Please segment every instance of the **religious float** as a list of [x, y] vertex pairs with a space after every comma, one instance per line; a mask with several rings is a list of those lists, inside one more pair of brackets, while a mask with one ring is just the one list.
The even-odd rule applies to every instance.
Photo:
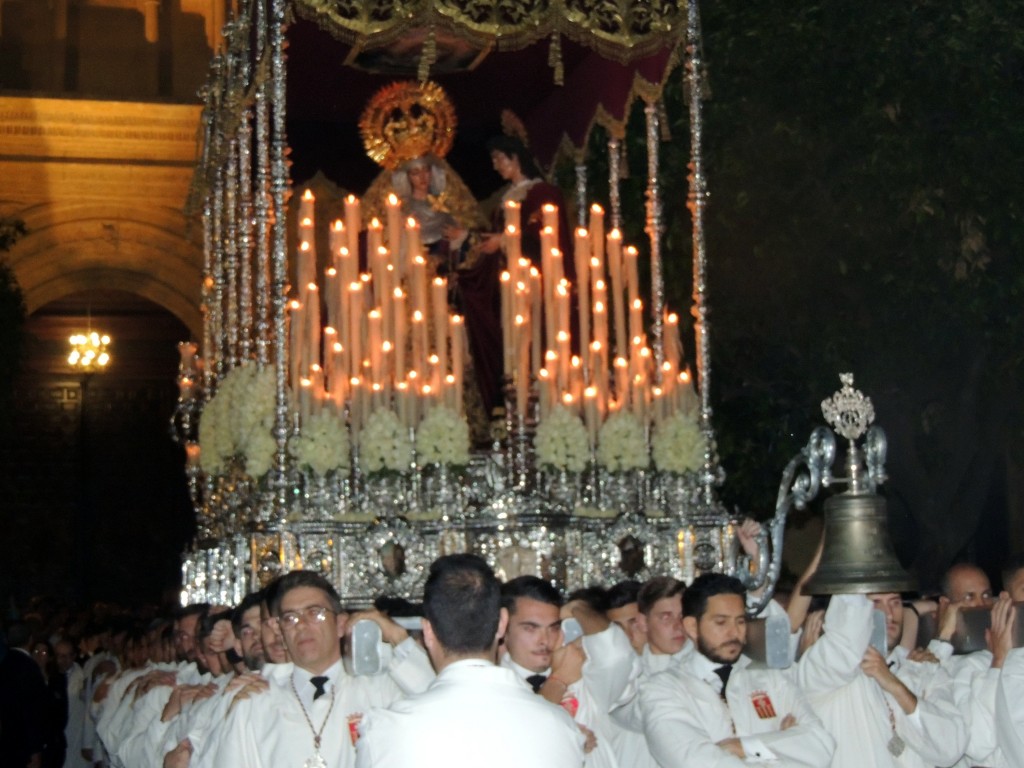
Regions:
[[[244, 594], [292, 568], [317, 569], [330, 579], [348, 604], [365, 605], [381, 594], [416, 600], [431, 561], [441, 554], [469, 550], [485, 557], [503, 578], [530, 573], [567, 587], [668, 573], [686, 581], [709, 569], [738, 575], [751, 589], [764, 587], [755, 612], [769, 599], [780, 574], [783, 530], [789, 508], [805, 504], [829, 478], [835, 439], [823, 428], [786, 470], [773, 518], [764, 522], [755, 547], [741, 548], [736, 517], [717, 500], [721, 482], [710, 404], [711, 367], [703, 212], [707, 197], [702, 158], [702, 66], [698, 4], [432, 1], [344, 3], [337, 0], [247, 0], [229, 24], [206, 87], [202, 145], [191, 202], [205, 230], [202, 340], [181, 343], [180, 396], [171, 431], [184, 447], [198, 534], [182, 565], [182, 602], [237, 603]], [[495, 116], [512, 106], [506, 125], [547, 169], [566, 150], [575, 161], [575, 200], [536, 206], [512, 179], [490, 225], [447, 159], [458, 119], [453, 103]], [[661, 242], [665, 210], [677, 216], [686, 206], [692, 219], [694, 382], [683, 354], [679, 317], [665, 306]], [[674, 79], [689, 93], [689, 199], [662, 201], [659, 160], [661, 90]], [[647, 152], [645, 243], [624, 243], [619, 172], [631, 105], [642, 98]], [[342, 161], [332, 184], [309, 172], [345, 155], [322, 135], [352, 138], [357, 114], [364, 149], [383, 170], [369, 186], [349, 181]], [[608, 179], [604, 206], [593, 201], [585, 154], [591, 129], [599, 124], [606, 130]], [[485, 381], [496, 367], [500, 419], [492, 424]], [[482, 413], [486, 437], [469, 437]], [[292, 184], [299, 167], [311, 182]], [[486, 337], [488, 311], [496, 334]]]

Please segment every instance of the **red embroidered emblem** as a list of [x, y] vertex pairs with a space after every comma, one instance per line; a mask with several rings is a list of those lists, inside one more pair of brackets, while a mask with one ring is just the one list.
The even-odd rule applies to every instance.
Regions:
[[776, 712], [769, 696], [766, 691], [752, 691], [751, 696], [752, 704], [757, 714], [760, 719], [771, 719], [777, 717]]
[[359, 732], [358, 728], [363, 716], [362, 713], [353, 713], [347, 717], [349, 733], [352, 745], [355, 746], [359, 738]]
[[578, 711], [579, 705], [578, 699], [574, 696], [570, 695], [562, 699], [559, 705], [568, 712], [574, 719]]

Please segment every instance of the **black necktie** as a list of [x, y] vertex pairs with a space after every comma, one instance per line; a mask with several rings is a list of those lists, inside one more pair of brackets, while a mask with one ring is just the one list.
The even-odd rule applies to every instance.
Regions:
[[325, 687], [329, 678], [325, 676], [316, 676], [311, 678], [310, 682], [315, 686], [315, 692], [313, 697], [314, 701], [325, 694]]
[[527, 677], [526, 680], [531, 686], [534, 693], [537, 693], [547, 679], [547, 676], [542, 674], [534, 674]]
[[713, 671], [721, 678], [722, 686], [720, 694], [721, 697], [724, 701], [726, 697], [726, 689], [732, 668], [732, 664], [724, 664]]

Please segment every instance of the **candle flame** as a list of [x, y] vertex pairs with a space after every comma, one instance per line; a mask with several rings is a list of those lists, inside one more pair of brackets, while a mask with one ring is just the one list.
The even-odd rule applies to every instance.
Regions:
[[306, 201], [311, 201], [315, 199], [313, 194], [310, 189], [307, 188], [304, 192], [302, 199]]
[[333, 267], [329, 267], [325, 270], [325, 274], [329, 277], [335, 277], [337, 274], [337, 270], [332, 266]]
[[580, 238], [585, 238], [589, 236], [588, 230], [582, 227], [578, 227], [576, 231], [576, 236]]
[[389, 340], [384, 340], [382, 343], [383, 352], [387, 353], [393, 350], [393, 343]]
[[587, 386], [584, 391], [584, 396], [587, 398], [591, 398], [596, 397], [597, 393], [597, 388], [593, 386]]
[[422, 322], [424, 318], [422, 311], [418, 310], [415, 310], [412, 315], [413, 322]]
[[340, 232], [344, 231], [344, 222], [340, 219], [336, 219], [331, 226], [332, 230], [336, 232]]
[[335, 353], [339, 353], [343, 352], [343, 345], [339, 342], [335, 342], [333, 345], [333, 350]]
[[303, 240], [300, 244], [300, 251], [306, 252], [310, 250], [310, 242]]
[[380, 221], [377, 217], [373, 217], [370, 222], [369, 229], [382, 229], [382, 225]]
[[301, 309], [302, 303], [297, 300], [292, 299], [289, 303], [289, 308], [294, 311]]
[[324, 331], [324, 336], [334, 336], [337, 332], [335, 328], [331, 326], [325, 326]]
[[387, 201], [388, 201], [388, 205], [393, 206], [397, 206], [399, 202], [398, 196], [393, 193], [389, 193]]
[[600, 341], [595, 341], [591, 343], [591, 347], [592, 351], [596, 352], [600, 352], [602, 346]]

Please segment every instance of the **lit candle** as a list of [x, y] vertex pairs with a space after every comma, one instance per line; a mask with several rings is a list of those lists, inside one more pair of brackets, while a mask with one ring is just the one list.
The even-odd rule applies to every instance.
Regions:
[[559, 331], [557, 338], [558, 370], [558, 377], [557, 384], [559, 391], [563, 392], [568, 389], [569, 383], [569, 373], [571, 360], [570, 339], [569, 333], [565, 331]]
[[395, 358], [395, 378], [402, 381], [406, 374], [406, 352], [408, 340], [407, 335], [407, 312], [405, 294], [401, 288], [395, 288], [392, 297], [392, 308], [394, 320]]
[[186, 460], [187, 466], [194, 467], [199, 465], [201, 450], [199, 444], [195, 442], [190, 441], [185, 443]]
[[383, 246], [383, 226], [378, 218], [374, 217], [370, 222], [367, 229], [367, 253], [370, 258]]
[[527, 411], [530, 378], [529, 371], [529, 350], [530, 336], [527, 319], [518, 314], [515, 319], [515, 331], [518, 348], [518, 353], [516, 357], [515, 382], [516, 404], [517, 413], [525, 415]]
[[584, 415], [591, 449], [596, 448], [599, 424], [598, 407], [597, 409], [598, 391], [595, 386], [590, 386], [585, 389], [583, 394], [584, 404]]
[[542, 328], [543, 295], [542, 278], [539, 270], [531, 265], [529, 272], [529, 277], [531, 308], [530, 314], [531, 318], [531, 371], [538, 372], [542, 366], [542, 355], [543, 351]]
[[361, 229], [361, 222], [360, 201], [353, 195], [348, 195], [345, 200], [344, 206], [345, 226], [345, 231], [347, 238], [347, 247], [350, 254], [359, 254], [359, 236]]
[[576, 271], [576, 285], [578, 293], [578, 309], [580, 336], [580, 347], [585, 355], [591, 341], [590, 328], [590, 314], [591, 310], [590, 293], [590, 237], [586, 229], [578, 228], [576, 232], [576, 238], [574, 252]]
[[379, 309], [375, 308], [368, 313], [368, 341], [371, 366], [371, 376], [370, 380], [372, 384], [380, 383], [382, 379], [381, 373], [382, 337], [382, 315]]
[[403, 225], [403, 218], [401, 214], [401, 203], [398, 197], [394, 193], [390, 193], [387, 198], [385, 206], [386, 211], [387, 233], [387, 244], [389, 249], [396, 258], [401, 265], [401, 236]]
[[464, 320], [459, 314], [450, 316], [452, 348], [452, 371], [454, 376], [455, 404], [455, 411], [461, 414], [463, 410], [464, 363], [466, 351], [466, 343]]
[[622, 272], [621, 251], [622, 247], [621, 234], [618, 229], [613, 229], [607, 236], [607, 261], [611, 284], [611, 310], [614, 320], [615, 353], [620, 356], [627, 354], [628, 339], [626, 335], [625, 308], [623, 296], [624, 289]]
[[358, 378], [361, 374], [360, 368], [362, 357], [362, 281], [356, 281], [350, 284], [348, 292], [349, 296], [348, 341], [347, 346], [349, 351], [350, 377]]
[[436, 277], [431, 284], [431, 299], [433, 318], [434, 349], [438, 359], [438, 368], [441, 379], [448, 374], [448, 342], [447, 338], [448, 322], [447, 281], [443, 278]]
[[632, 246], [627, 246], [624, 252], [624, 269], [627, 286], [628, 299], [631, 306], [639, 297], [638, 256], [637, 250]]

